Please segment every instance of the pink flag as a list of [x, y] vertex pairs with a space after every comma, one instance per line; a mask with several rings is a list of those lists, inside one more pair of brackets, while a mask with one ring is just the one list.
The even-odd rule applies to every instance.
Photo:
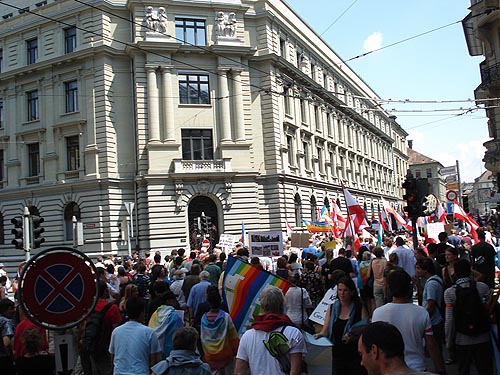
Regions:
[[288, 220], [285, 219], [286, 226], [287, 228], [287, 232], [294, 232], [294, 229], [293, 228], [288, 221]]

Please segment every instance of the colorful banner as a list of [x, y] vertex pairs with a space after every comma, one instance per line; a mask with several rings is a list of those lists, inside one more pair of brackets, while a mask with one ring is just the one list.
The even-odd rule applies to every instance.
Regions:
[[223, 283], [224, 299], [227, 304], [231, 318], [240, 336], [250, 327], [253, 320], [253, 315], [258, 315], [260, 311], [259, 298], [261, 291], [268, 285], [273, 285], [281, 289], [285, 295], [291, 284], [290, 282], [259, 268], [236, 257], [229, 257], [227, 263], [225, 270]]
[[317, 221], [313, 221], [302, 219], [302, 221], [306, 227], [307, 231], [310, 233], [327, 233], [332, 231], [332, 225], [325, 221], [321, 221], [321, 222]]

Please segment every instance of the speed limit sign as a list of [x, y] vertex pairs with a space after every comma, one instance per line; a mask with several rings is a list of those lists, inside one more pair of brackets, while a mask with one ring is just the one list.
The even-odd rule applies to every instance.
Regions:
[[448, 192], [447, 190], [446, 196], [447, 200], [452, 202], [456, 200], [458, 197], [458, 196], [457, 192], [453, 190], [449, 190]]

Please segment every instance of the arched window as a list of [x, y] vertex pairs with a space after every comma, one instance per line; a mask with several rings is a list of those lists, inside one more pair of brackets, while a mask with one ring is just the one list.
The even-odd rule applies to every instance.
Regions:
[[315, 197], [313, 196], [312, 195], [310, 199], [311, 209], [311, 220], [316, 221], [318, 217], [317, 206], [317, 202]]
[[295, 226], [300, 227], [302, 227], [302, 221], [301, 223], [302, 217], [302, 212], [301, 199], [298, 193], [297, 193], [294, 198], [294, 204], [295, 222]]
[[73, 215], [79, 222], [80, 218], [80, 210], [78, 205], [74, 202], [69, 202], [66, 206], [64, 210], [64, 219], [65, 237], [65, 241], [73, 241]]

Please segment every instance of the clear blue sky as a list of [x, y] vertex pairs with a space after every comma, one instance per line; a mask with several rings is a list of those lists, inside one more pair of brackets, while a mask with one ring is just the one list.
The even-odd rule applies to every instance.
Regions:
[[[469, 57], [461, 22], [348, 62], [347, 63], [382, 99], [425, 100], [436, 101], [474, 99], [474, 90], [480, 83], [479, 64], [484, 57]], [[382, 1], [362, 0], [285, 0], [289, 5], [321, 36], [344, 61], [365, 53], [368, 46], [383, 47], [440, 27], [462, 20], [469, 12], [470, 0], [422, 0], [414, 1], [386, 0]], [[408, 139], [413, 139], [413, 149], [440, 162], [445, 166], [450, 166], [459, 160], [462, 181], [471, 182], [485, 170], [482, 160], [485, 149], [482, 145], [488, 139], [487, 120], [484, 110], [479, 110], [460, 116], [456, 115], [475, 105], [470, 102], [455, 103], [405, 104], [390, 103], [383, 106], [387, 110], [395, 109], [416, 111], [430, 110], [435, 112], [394, 113], [398, 122], [409, 134]], [[460, 108], [464, 110], [441, 112], [435, 110]], [[352, 4], [350, 9], [334, 23], [337, 18]]]

